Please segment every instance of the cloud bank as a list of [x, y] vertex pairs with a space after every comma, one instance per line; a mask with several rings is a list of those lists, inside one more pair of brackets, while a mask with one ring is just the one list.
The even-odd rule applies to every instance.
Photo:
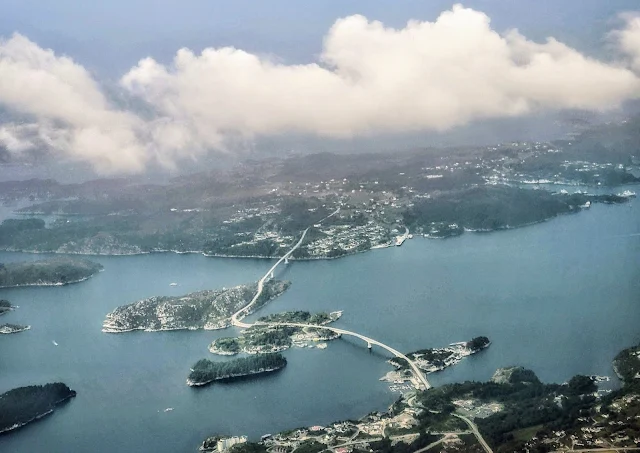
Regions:
[[640, 98], [640, 16], [624, 15], [623, 27], [612, 34], [622, 57], [617, 63], [594, 60], [550, 37], [543, 43], [532, 42], [515, 30], [500, 34], [491, 28], [490, 19], [484, 14], [458, 5], [443, 13], [433, 22], [410, 21], [403, 29], [394, 29], [356, 15], [337, 20], [325, 36], [323, 49], [317, 63], [300, 65], [285, 64], [233, 48], [207, 48], [198, 55], [188, 49], [179, 50], [171, 64], [165, 65], [146, 57], [121, 77], [120, 84], [125, 93], [150, 107], [152, 116], [115, 106], [89, 72], [78, 63], [43, 48], [18, 34], [0, 43], [0, 105], [33, 120], [25, 123], [0, 125], [0, 144], [15, 154], [42, 147], [91, 163], [102, 172], [141, 171], [150, 161], [169, 167], [179, 160], [213, 150], [228, 150], [235, 142], [293, 132], [335, 138], [429, 130], [446, 130], [478, 119], [519, 116], [538, 111], [568, 109], [604, 110], [618, 108], [624, 101]]

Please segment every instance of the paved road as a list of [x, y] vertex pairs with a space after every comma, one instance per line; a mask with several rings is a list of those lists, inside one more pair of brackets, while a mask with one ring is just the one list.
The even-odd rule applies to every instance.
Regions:
[[243, 323], [240, 319], [249, 314], [252, 307], [255, 304], [262, 293], [265, 281], [269, 279], [275, 270], [283, 261], [291, 256], [294, 251], [298, 249], [304, 240], [309, 228], [304, 230], [300, 239], [291, 249], [276, 262], [258, 282], [258, 289], [250, 303], [232, 315], [231, 321], [232, 325], [245, 328], [251, 327], [251, 324]]
[[476, 424], [466, 417], [458, 414], [453, 413], [452, 415], [461, 419], [470, 427], [473, 433], [481, 445], [487, 453], [493, 453], [491, 448], [484, 439], [480, 433]]
[[[248, 315], [252, 307], [256, 302], [262, 293], [265, 281], [269, 279], [275, 270], [281, 263], [289, 258], [293, 253], [296, 250], [300, 247], [310, 227], [309, 227], [304, 230], [300, 239], [289, 251], [276, 262], [258, 282], [258, 290], [249, 304], [233, 314], [231, 319], [232, 325], [244, 328], [248, 328], [252, 325], [241, 322], [241, 319]], [[318, 222], [320, 224], [329, 218], [339, 213], [340, 211], [340, 206], [336, 210]]]

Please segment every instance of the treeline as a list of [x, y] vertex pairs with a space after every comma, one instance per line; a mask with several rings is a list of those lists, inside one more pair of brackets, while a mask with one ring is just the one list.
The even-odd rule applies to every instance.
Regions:
[[[556, 216], [560, 214], [580, 211], [579, 206], [588, 201], [606, 201], [600, 198], [579, 194], [554, 194], [545, 190], [533, 190], [502, 186], [482, 186], [459, 191], [446, 193], [415, 203], [414, 207], [403, 213], [405, 223], [412, 231], [418, 228], [429, 228], [431, 224], [441, 222], [454, 223], [461, 227], [477, 230], [494, 230], [509, 227], [516, 227], [542, 221]], [[606, 199], [612, 202], [619, 202], [615, 196]]]
[[252, 346], [262, 346], [287, 347], [291, 345], [291, 336], [299, 331], [299, 329], [295, 327], [282, 326], [271, 328], [272, 327], [266, 328], [262, 326], [256, 326], [244, 333], [243, 337], [246, 344]]
[[8, 300], [1, 299], [0, 302], [0, 315], [2, 315], [12, 310], [14, 308]]
[[421, 449], [438, 440], [441, 437], [424, 431], [421, 431], [416, 439], [410, 443], [408, 443], [401, 441], [396, 443], [392, 446], [391, 441], [387, 436], [382, 439], [383, 440], [371, 442], [370, 445], [371, 450], [376, 453], [411, 453]]
[[467, 342], [467, 348], [468, 348], [473, 351], [476, 352], [484, 348], [488, 345], [489, 345], [490, 341], [486, 336], [480, 336], [472, 339], [471, 341]]
[[330, 321], [330, 316], [325, 312], [321, 312], [313, 314], [307, 311], [290, 311], [288, 312], [278, 313], [265, 316], [259, 318], [258, 321], [268, 323], [284, 323], [288, 322], [293, 323], [316, 324], [320, 325]]
[[22, 387], [11, 390], [0, 395], [0, 433], [14, 429], [35, 419], [53, 410], [57, 404], [72, 397], [76, 396], [76, 392], [72, 390], [66, 385], [62, 383], [51, 383], [51, 384]]
[[[484, 402], [498, 401], [504, 405], [503, 410], [485, 418], [477, 418], [475, 421], [487, 441], [499, 451], [519, 451], [522, 442], [514, 438], [513, 432], [520, 429], [543, 424], [543, 429], [559, 430], [568, 428], [580, 417], [588, 414], [595, 401], [593, 393], [597, 388], [592, 379], [586, 376], [575, 376], [566, 385], [550, 384], [542, 384], [531, 370], [521, 370], [517, 376], [512, 375], [509, 384], [469, 382], [447, 385], [421, 393], [419, 398], [422, 405], [438, 413], [438, 417], [452, 413], [456, 408], [452, 401], [458, 399], [472, 399]], [[432, 412], [427, 411], [419, 416], [422, 427], [429, 428], [430, 424], [439, 421], [434, 419]], [[557, 403], [556, 397], [560, 398], [561, 404]]]
[[207, 359], [201, 359], [194, 365], [190, 373], [187, 381], [189, 385], [203, 385], [213, 381], [254, 374], [283, 368], [287, 363], [286, 359], [280, 354], [275, 353], [273, 354], [262, 354], [244, 358], [240, 358], [223, 362], [214, 362]]
[[56, 259], [43, 260], [31, 262], [7, 263], [6, 264], [0, 263], [0, 287], [8, 287], [25, 285], [50, 284], [64, 284], [74, 282], [88, 278], [102, 269], [102, 265], [88, 260], [81, 259], [55, 258]]
[[627, 384], [632, 382], [637, 374], [640, 373], [640, 346], [626, 349], [617, 354], [613, 362], [616, 372]]

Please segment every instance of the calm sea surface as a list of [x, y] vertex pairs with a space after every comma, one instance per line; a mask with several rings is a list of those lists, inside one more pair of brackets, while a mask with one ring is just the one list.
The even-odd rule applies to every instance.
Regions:
[[[63, 381], [79, 395], [51, 416], [8, 435], [0, 436], [0, 452], [194, 452], [206, 436], [216, 434], [246, 434], [253, 438], [286, 429], [361, 416], [373, 410], [385, 409], [398, 395], [377, 379], [390, 369], [382, 352], [368, 353], [365, 345], [349, 339], [330, 342], [328, 349], [294, 349], [284, 352], [290, 363], [283, 371], [262, 378], [195, 389], [184, 384], [190, 366], [201, 357], [213, 358], [206, 346], [216, 337], [234, 335], [238, 330], [214, 331], [107, 334], [100, 332], [105, 314], [117, 306], [154, 295], [178, 295], [197, 290], [232, 286], [257, 280], [271, 264], [267, 261], [205, 258], [199, 255], [158, 254], [129, 257], [94, 257], [106, 270], [84, 283], [62, 287], [3, 289], [0, 296], [21, 307], [0, 321], [32, 325], [31, 331], [0, 337], [0, 392], [24, 385]], [[256, 315], [295, 309], [314, 311], [343, 309], [345, 313], [337, 325], [371, 336], [401, 350], [441, 346], [486, 334], [493, 342], [490, 348], [429, 379], [435, 385], [471, 379], [486, 381], [499, 366], [520, 365], [533, 369], [545, 382], [563, 382], [576, 373], [612, 375], [611, 360], [620, 349], [640, 342], [640, 199], [621, 206], [594, 205], [590, 210], [526, 228], [487, 234], [467, 234], [455, 239], [440, 240], [412, 239], [400, 247], [378, 250], [333, 261], [294, 262], [276, 275], [294, 282], [290, 290]], [[0, 253], [0, 262], [38, 259], [44, 255]]]

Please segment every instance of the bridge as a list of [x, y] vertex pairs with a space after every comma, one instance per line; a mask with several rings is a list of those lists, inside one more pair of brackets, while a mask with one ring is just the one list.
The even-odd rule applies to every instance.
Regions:
[[367, 343], [368, 346], [375, 345], [385, 349], [396, 357], [406, 360], [410, 367], [412, 372], [416, 378], [418, 383], [426, 389], [430, 389], [432, 387], [422, 372], [413, 361], [408, 358], [407, 356], [395, 349], [381, 342], [374, 339], [355, 332], [330, 326], [299, 323], [290, 323], [286, 322], [282, 323], [267, 323], [257, 322], [249, 326], [257, 325], [274, 326], [293, 327], [323, 329], [328, 330], [341, 335], [351, 336], [359, 339]]
[[[308, 327], [328, 330], [343, 335], [352, 336], [365, 341], [370, 349], [374, 345], [385, 349], [396, 357], [404, 359], [409, 365], [416, 379], [417, 385], [428, 389], [432, 387], [420, 369], [407, 356], [385, 344], [376, 340], [354, 332], [339, 328], [322, 325], [315, 325], [299, 323], [260, 323], [260, 325], [290, 326], [303, 328]], [[284, 261], [288, 262], [288, 258], [300, 247], [310, 227], [304, 230], [298, 242], [269, 269], [259, 281], [257, 291], [250, 303], [232, 315], [231, 320], [232, 325], [242, 328], [249, 328], [259, 323], [250, 324], [241, 321], [248, 315], [262, 293], [264, 286], [264, 282], [273, 277], [275, 269]], [[339, 212], [340, 208], [338, 207], [335, 212], [326, 217], [319, 222], [320, 223]]]
[[262, 293], [264, 286], [264, 282], [273, 277], [275, 269], [284, 261], [289, 259], [288, 258], [292, 255], [294, 251], [298, 249], [304, 240], [309, 228], [306, 228], [303, 232], [298, 242], [270, 268], [262, 278], [258, 282], [258, 288], [256, 293], [250, 303], [232, 315], [231, 320], [232, 325], [240, 327], [247, 328], [251, 326], [251, 324], [242, 323], [240, 320], [249, 314], [251, 309], [255, 304]]

